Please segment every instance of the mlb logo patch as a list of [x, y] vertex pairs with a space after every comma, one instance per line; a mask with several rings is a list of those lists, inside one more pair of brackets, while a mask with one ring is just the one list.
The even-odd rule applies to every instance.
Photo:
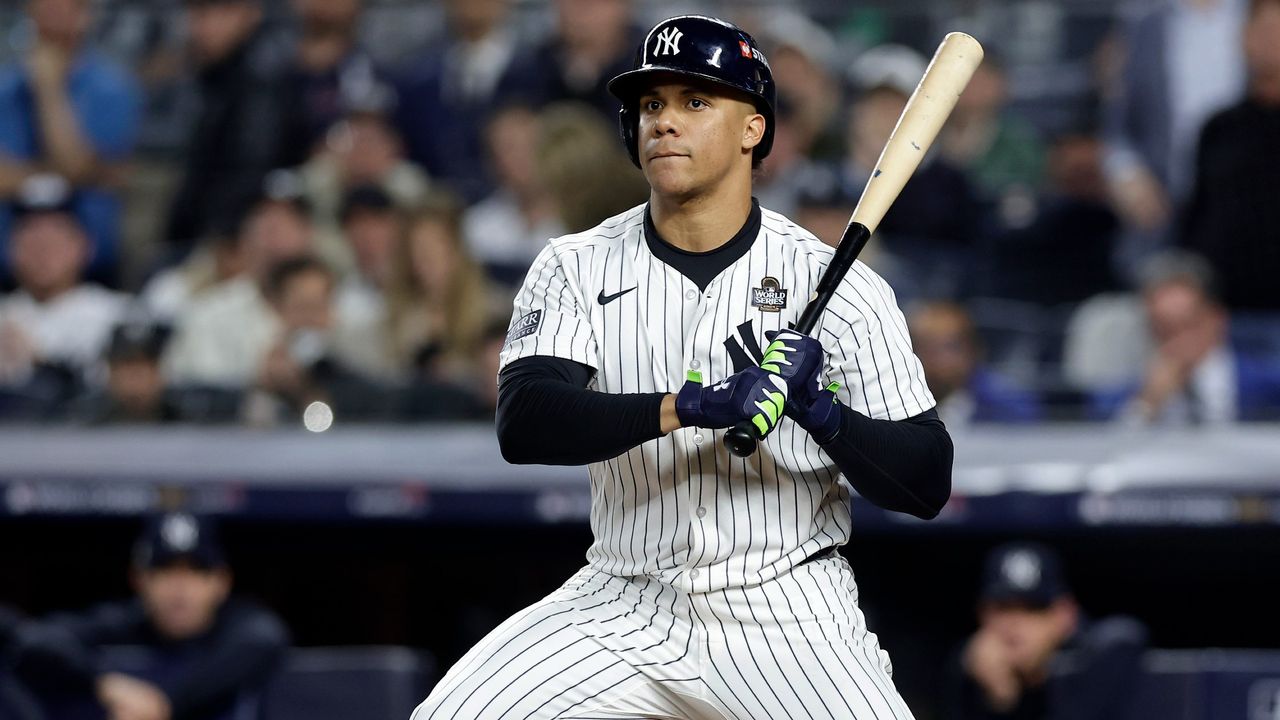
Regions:
[[745, 41], [739, 40], [740, 50], [741, 53], [744, 58], [752, 58], [752, 53], [749, 44]]

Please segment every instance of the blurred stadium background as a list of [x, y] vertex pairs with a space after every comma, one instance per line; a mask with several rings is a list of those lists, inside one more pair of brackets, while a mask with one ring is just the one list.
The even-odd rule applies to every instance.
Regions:
[[277, 612], [296, 646], [264, 702], [265, 718], [404, 717], [445, 669], [500, 620], [550, 591], [582, 563], [589, 498], [582, 469], [507, 466], [492, 432], [497, 360], [515, 287], [546, 237], [586, 228], [645, 199], [645, 186], [615, 140], [614, 107], [602, 83], [630, 61], [640, 28], [675, 12], [722, 14], [754, 33], [768, 53], [780, 86], [779, 140], [759, 179], [758, 197], [834, 243], [897, 112], [944, 32], [963, 29], [983, 41], [990, 56], [934, 153], [883, 226], [865, 259], [894, 283], [957, 450], [953, 501], [929, 524], [855, 503], [856, 536], [845, 552], [859, 578], [862, 605], [918, 718], [947, 717], [946, 668], [973, 628], [983, 554], [1008, 539], [1037, 539], [1061, 552], [1071, 587], [1088, 615], [1132, 615], [1151, 633], [1135, 718], [1280, 718], [1280, 636], [1274, 579], [1280, 558], [1280, 56], [1275, 1], [943, 0], [764, 2], [628, 2], [624, 0], [7, 0], [0, 5], [0, 604], [30, 619], [130, 596], [131, 547], [147, 516], [178, 509], [217, 518], [238, 592]]

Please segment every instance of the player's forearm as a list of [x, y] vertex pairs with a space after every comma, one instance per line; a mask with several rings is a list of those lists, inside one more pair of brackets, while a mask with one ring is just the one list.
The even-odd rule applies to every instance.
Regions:
[[835, 438], [822, 446], [860, 495], [881, 508], [906, 513], [925, 519], [935, 518], [950, 497], [953, 448], [950, 436], [934, 410], [903, 421], [875, 420], [842, 406], [841, 430]]
[[496, 423], [500, 447], [506, 461], [518, 464], [578, 465], [610, 459], [665, 433], [667, 393], [618, 394], [597, 392], [585, 388], [586, 380], [580, 377], [566, 377], [563, 372], [565, 360], [528, 358], [507, 368], [500, 377]]

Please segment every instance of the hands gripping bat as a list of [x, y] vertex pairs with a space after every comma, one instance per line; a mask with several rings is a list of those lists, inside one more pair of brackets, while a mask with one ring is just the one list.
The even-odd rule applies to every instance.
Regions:
[[[803, 334], [810, 333], [828, 302], [885, 214], [925, 155], [983, 57], [983, 48], [972, 36], [953, 31], [943, 39], [916, 89], [907, 103], [870, 177], [830, 263], [819, 280], [814, 296], [803, 311], [794, 329]], [[725, 444], [737, 457], [748, 457], [755, 451], [759, 437], [756, 427], [749, 421], [744, 420], [728, 430], [725, 436]]]

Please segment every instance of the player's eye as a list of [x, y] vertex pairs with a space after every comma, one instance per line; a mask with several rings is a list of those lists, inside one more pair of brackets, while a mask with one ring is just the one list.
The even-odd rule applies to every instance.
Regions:
[[649, 100], [643, 102], [643, 109], [648, 112], [654, 112], [658, 111], [661, 107], [661, 102], [657, 100]]
[[693, 109], [698, 110], [707, 107], [707, 104], [702, 100], [698, 98], [692, 98], [689, 102], [689, 106]]

